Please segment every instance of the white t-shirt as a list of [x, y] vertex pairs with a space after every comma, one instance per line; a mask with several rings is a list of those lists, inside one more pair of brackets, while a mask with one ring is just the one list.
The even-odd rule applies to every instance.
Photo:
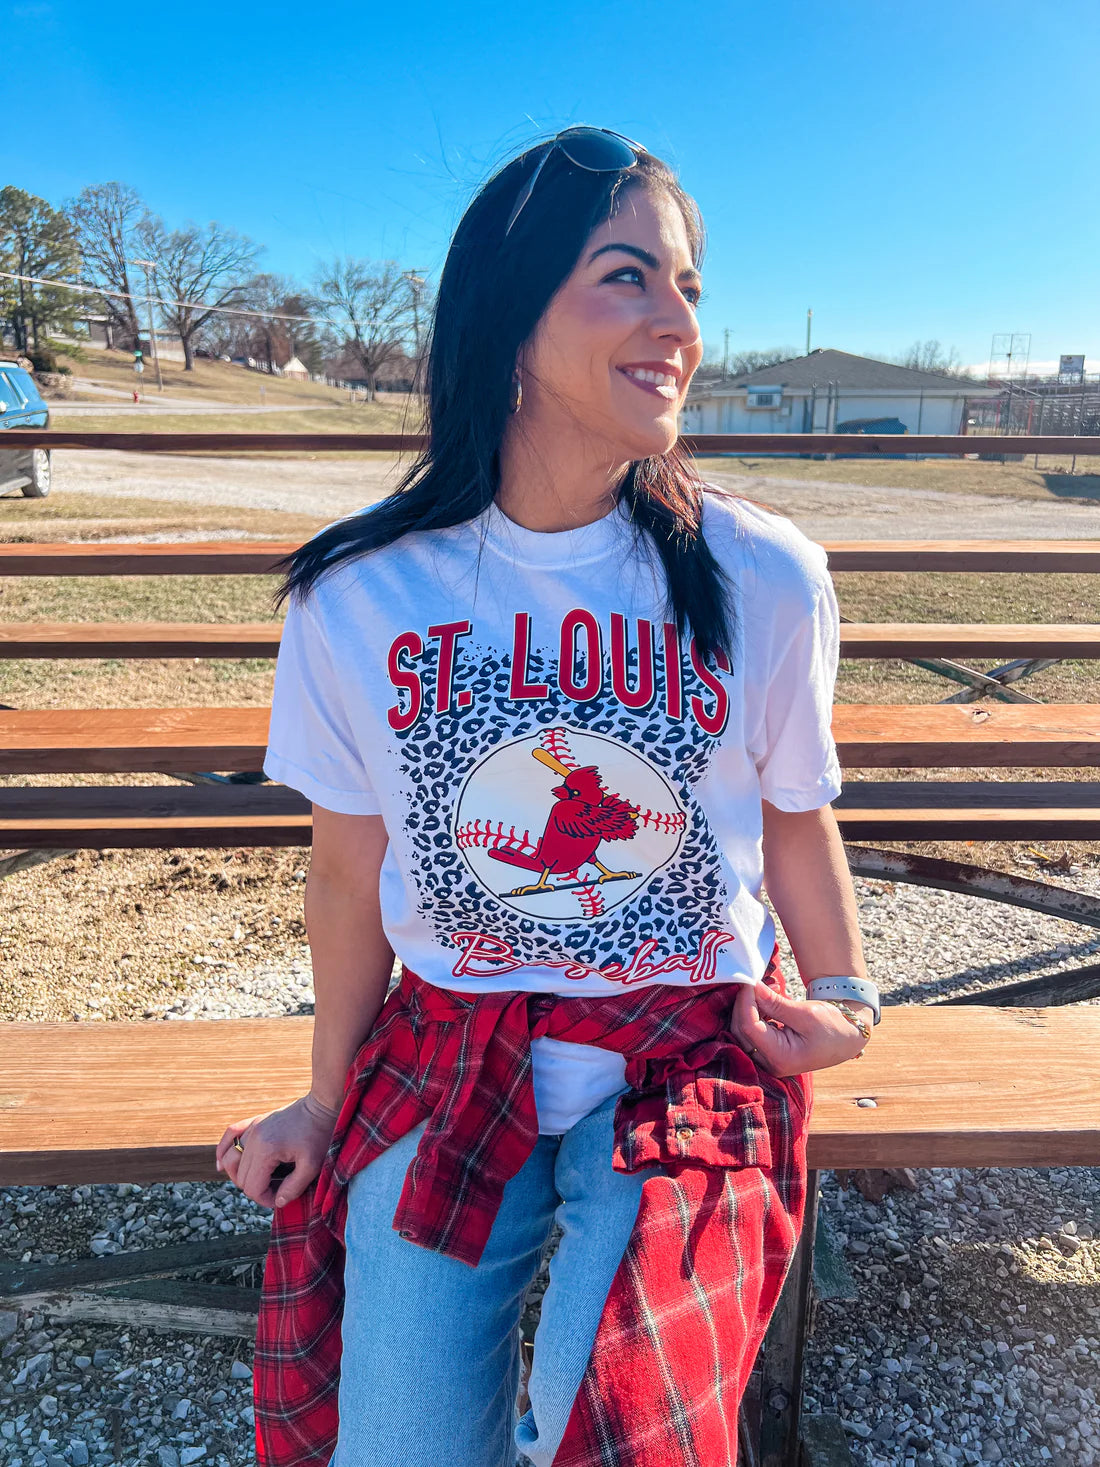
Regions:
[[[265, 773], [336, 813], [383, 815], [389, 839], [379, 878], [383, 929], [398, 958], [426, 981], [460, 992], [516, 989], [579, 995], [612, 993], [650, 983], [758, 982], [773, 948], [776, 930], [762, 898], [762, 796], [785, 812], [818, 809], [838, 796], [842, 782], [830, 725], [839, 647], [839, 617], [824, 550], [783, 517], [707, 488], [702, 527], [712, 554], [730, 579], [736, 628], [732, 669], [700, 659], [689, 631], [678, 644], [659, 556], [622, 501], [605, 517], [569, 532], [534, 532], [510, 520], [496, 505], [461, 526], [412, 534], [323, 574], [302, 606], [290, 597], [277, 663]], [[542, 1038], [532, 1044], [540, 1131], [559, 1133], [624, 1085], [624, 1059], [611, 1051]]]

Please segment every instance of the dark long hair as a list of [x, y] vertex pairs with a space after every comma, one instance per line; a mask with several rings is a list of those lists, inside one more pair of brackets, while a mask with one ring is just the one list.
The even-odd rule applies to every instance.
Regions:
[[[509, 415], [512, 377], [519, 349], [530, 337], [554, 294], [573, 270], [592, 231], [613, 214], [624, 187], [668, 194], [681, 210], [695, 266], [701, 265], [706, 233], [697, 207], [666, 163], [644, 151], [628, 169], [600, 174], [573, 166], [558, 149], [548, 159], [531, 196], [507, 239], [504, 227], [520, 191], [542, 153], [538, 143], [499, 170], [477, 193], [455, 232], [442, 272], [427, 354], [426, 387], [427, 444], [392, 493], [365, 513], [355, 514], [325, 528], [276, 566], [288, 572], [273, 598], [275, 610], [290, 593], [303, 598], [326, 569], [392, 543], [408, 532], [447, 528], [471, 520], [489, 507], [500, 485], [499, 448]], [[678, 440], [668, 453], [632, 461], [619, 491], [637, 531], [649, 534], [665, 567], [671, 615], [682, 638], [689, 623], [700, 654], [707, 659], [720, 648], [733, 666], [733, 612], [723, 589], [724, 574], [702, 535], [703, 482]]]

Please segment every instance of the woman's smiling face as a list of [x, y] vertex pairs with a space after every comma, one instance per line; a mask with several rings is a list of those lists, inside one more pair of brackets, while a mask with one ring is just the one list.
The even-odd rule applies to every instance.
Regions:
[[614, 457], [632, 460], [668, 452], [677, 438], [677, 417], [704, 350], [695, 315], [701, 289], [682, 212], [669, 194], [630, 185], [619, 194], [615, 214], [591, 233], [573, 270], [551, 300], [519, 359], [523, 392], [520, 428], [580, 430], [602, 442]]

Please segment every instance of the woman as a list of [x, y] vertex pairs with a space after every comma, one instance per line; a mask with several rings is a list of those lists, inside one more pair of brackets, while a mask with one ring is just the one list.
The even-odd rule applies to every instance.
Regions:
[[[841, 784], [830, 725], [839, 621], [824, 554], [786, 519], [701, 483], [677, 444], [677, 416], [703, 351], [696, 320], [704, 233], [696, 208], [664, 163], [616, 133], [572, 128], [515, 158], [484, 186], [459, 224], [443, 270], [428, 362], [429, 445], [389, 499], [330, 525], [292, 556], [265, 771], [313, 801], [313, 850], [304, 903], [317, 992], [311, 1092], [286, 1108], [228, 1126], [217, 1159], [246, 1194], [275, 1210], [258, 1327], [255, 1376], [258, 1460], [280, 1467], [511, 1467], [518, 1446], [537, 1467], [734, 1466], [739, 1399], [795, 1245], [804, 1207], [808, 1072], [860, 1054], [878, 1002], [865, 974], [847, 865], [830, 804]], [[515, 1421], [521, 1304], [555, 1218], [563, 1230], [542, 1308], [526, 1412]], [[786, 998], [764, 883], [788, 934], [811, 999]], [[402, 981], [385, 999], [395, 953]]]

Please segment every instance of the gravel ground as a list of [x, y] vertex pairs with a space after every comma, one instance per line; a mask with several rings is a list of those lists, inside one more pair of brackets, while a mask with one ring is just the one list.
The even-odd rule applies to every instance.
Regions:
[[[223, 459], [104, 451], [54, 450], [54, 476], [58, 490], [280, 510], [303, 511], [337, 518], [378, 499], [396, 485], [399, 465], [383, 456], [333, 460]], [[1097, 512], [1095, 505], [884, 486], [867, 487], [843, 482], [840, 465], [836, 482], [813, 482], [777, 475], [716, 471], [711, 477], [755, 498], [763, 498], [794, 519], [807, 534], [827, 539], [943, 538], [946, 518], [954, 538], [1096, 538]]]
[[[859, 1301], [822, 1303], [807, 1365], [808, 1408], [842, 1415], [860, 1467], [997, 1462], [1087, 1467], [1100, 1461], [1097, 1404], [1100, 1292], [1100, 1171], [1082, 1168], [1016, 1171], [922, 1170], [916, 1192], [894, 1192], [877, 1205], [825, 1178], [824, 1214], [859, 1288]], [[253, 1461], [250, 1380], [252, 1341], [52, 1322], [43, 1313], [0, 1314], [0, 1464], [7, 1467], [54, 1467], [65, 1464], [239, 1467]], [[871, 974], [893, 1001], [917, 1001], [1081, 964], [1100, 951], [1100, 931], [968, 897], [863, 879], [856, 883]], [[270, 1215], [228, 1183], [0, 1189], [0, 1250], [10, 1259], [48, 1262], [269, 1228]], [[271, 927], [260, 904], [222, 938], [228, 915], [192, 927], [191, 944], [208, 947], [183, 993], [121, 995], [84, 1014], [127, 1013], [134, 1002], [166, 1022], [312, 1012], [312, 969], [298, 932], [274, 955], [242, 941]], [[1100, 895], [1100, 865], [1049, 878]], [[301, 874], [288, 850], [277, 887], [292, 905]], [[204, 1271], [206, 1281], [232, 1282], [233, 1269]], [[235, 1271], [243, 1284], [259, 1283], [255, 1264]], [[210, 889], [199, 868], [191, 874], [196, 892]], [[231, 961], [222, 956], [226, 941], [237, 943]]]

